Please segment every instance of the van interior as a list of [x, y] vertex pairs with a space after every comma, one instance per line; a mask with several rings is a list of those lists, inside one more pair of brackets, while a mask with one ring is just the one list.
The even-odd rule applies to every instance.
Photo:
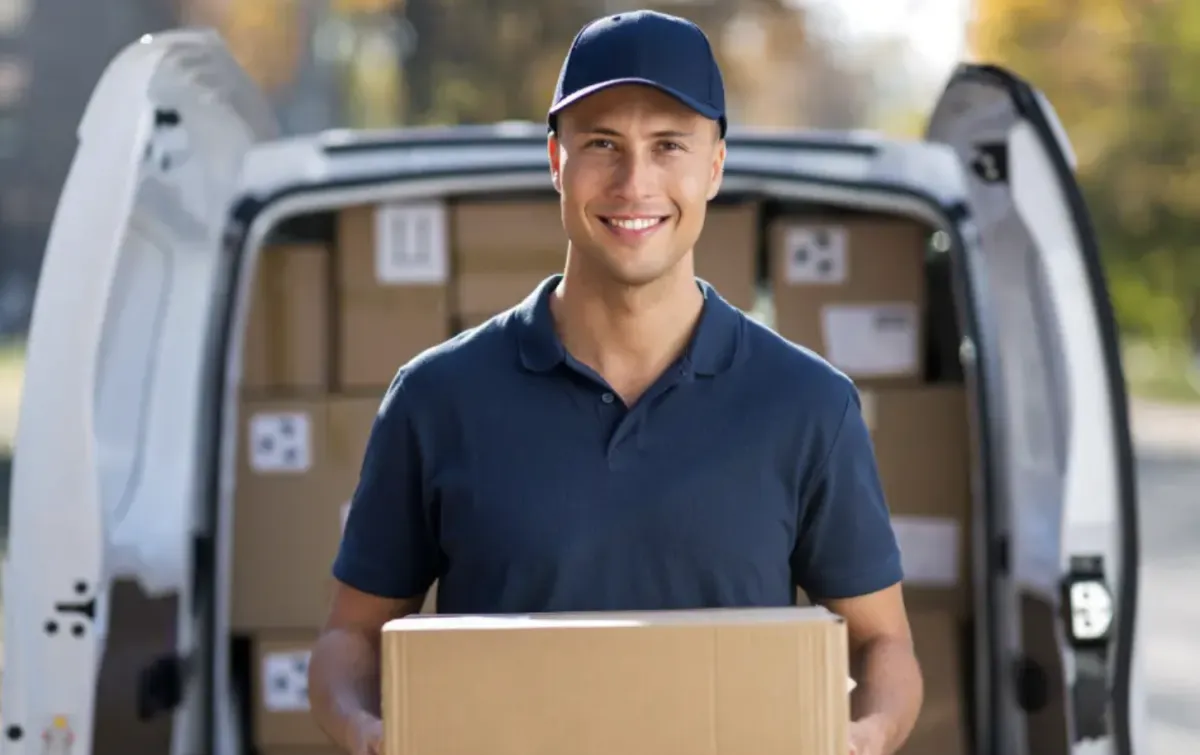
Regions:
[[[325, 617], [331, 586], [329, 571], [378, 403], [398, 366], [422, 350], [519, 302], [544, 278], [561, 270], [566, 242], [556, 194], [547, 192], [444, 196], [428, 203], [346, 207], [289, 218], [268, 234], [250, 273], [250, 299], [242, 327], [231, 583], [216, 592], [228, 596], [230, 674], [245, 753], [331, 755], [334, 751], [307, 714], [307, 652]], [[971, 434], [959, 350], [961, 338], [952, 292], [948, 235], [915, 219], [725, 192], [710, 205], [706, 227], [695, 251], [697, 273], [729, 301], [788, 338], [819, 352], [856, 380], [905, 561], [907, 603], [927, 686], [924, 713], [903, 753], [968, 753], [973, 739], [975, 633], [972, 618]], [[118, 705], [119, 668], [111, 642], [100, 689], [100, 705]], [[137, 745], [140, 751], [166, 751], [169, 729], [152, 728]], [[105, 740], [105, 715], [98, 715], [97, 752]], [[114, 607], [114, 640], [120, 628], [120, 585]], [[424, 610], [436, 611], [436, 590]]]

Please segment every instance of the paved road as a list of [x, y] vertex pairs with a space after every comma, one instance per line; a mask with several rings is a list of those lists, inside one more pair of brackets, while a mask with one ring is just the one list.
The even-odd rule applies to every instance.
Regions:
[[1139, 452], [1139, 482], [1141, 494], [1142, 562], [1142, 620], [1138, 644], [1142, 654], [1147, 700], [1149, 755], [1177, 755], [1200, 752], [1200, 412], [1140, 405], [1134, 415]]

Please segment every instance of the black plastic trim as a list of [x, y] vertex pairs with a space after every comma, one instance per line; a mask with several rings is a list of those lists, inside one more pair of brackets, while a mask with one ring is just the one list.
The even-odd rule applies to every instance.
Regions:
[[954, 72], [954, 79], [972, 80], [1001, 87], [1010, 95], [1018, 115], [1027, 120], [1046, 144], [1077, 232], [1089, 281], [1093, 307], [1099, 324], [1114, 423], [1114, 446], [1116, 450], [1121, 522], [1119, 537], [1121, 552], [1121, 592], [1117, 613], [1113, 689], [1113, 732], [1118, 755], [1133, 755], [1130, 715], [1133, 654], [1136, 626], [1140, 550], [1137, 505], [1136, 465], [1130, 429], [1129, 411], [1116, 322], [1102, 265], [1099, 243], [1083, 196], [1072, 170], [1058, 144], [1056, 135], [1031, 85], [1011, 72], [999, 66], [965, 64]]

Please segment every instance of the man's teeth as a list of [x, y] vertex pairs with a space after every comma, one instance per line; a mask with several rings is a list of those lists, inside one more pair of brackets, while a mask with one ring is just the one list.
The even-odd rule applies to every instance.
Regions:
[[609, 224], [622, 229], [638, 231], [646, 229], [658, 224], [661, 220], [657, 218], [614, 219], [607, 220]]

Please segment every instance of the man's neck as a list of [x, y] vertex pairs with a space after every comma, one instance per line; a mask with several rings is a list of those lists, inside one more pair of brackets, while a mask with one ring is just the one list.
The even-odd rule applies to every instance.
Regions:
[[559, 336], [568, 352], [576, 359], [595, 370], [630, 403], [684, 352], [703, 309], [703, 296], [696, 284], [690, 255], [671, 273], [648, 285], [636, 287], [614, 285], [597, 275], [588, 275], [568, 258], [567, 270], [550, 302]]

